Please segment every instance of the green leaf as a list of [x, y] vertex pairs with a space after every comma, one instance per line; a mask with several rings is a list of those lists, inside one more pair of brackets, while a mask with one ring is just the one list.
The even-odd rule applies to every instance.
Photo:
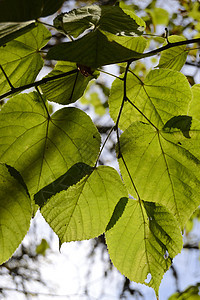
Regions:
[[45, 240], [47, 239], [42, 239], [40, 244], [39, 245], [38, 244], [36, 248], [36, 252], [38, 255], [42, 255], [45, 256], [46, 254], [46, 249], [47, 251], [50, 247], [47, 241]]
[[200, 15], [199, 8], [199, 4], [200, 3], [196, 2], [192, 5], [192, 8], [190, 12], [189, 10], [189, 17], [193, 18], [195, 20], [200, 21]]
[[[162, 68], [166, 68], [175, 70], [180, 71], [181, 69], [185, 63], [187, 56], [188, 52], [186, 49], [186, 45], [183, 45], [175, 47], [162, 51], [161, 54], [158, 66], [156, 67]], [[184, 37], [174, 35], [168, 37], [168, 41], [171, 43], [173, 43], [186, 40]], [[168, 44], [165, 41], [164, 45]]]
[[37, 193], [34, 196], [35, 203], [39, 205], [40, 207], [44, 205], [47, 201], [49, 199], [56, 194], [62, 191], [62, 190], [66, 190], [71, 186], [77, 183], [84, 177], [87, 175], [90, 175], [94, 168], [83, 163], [76, 163], [64, 174], [54, 181], [53, 182], [46, 186]]
[[191, 89], [192, 93], [192, 101], [191, 101], [189, 106], [189, 110], [188, 114], [192, 115], [193, 119], [200, 120], [199, 115], [199, 111], [200, 107], [199, 103], [200, 95], [200, 84], [197, 84], [193, 85]]
[[45, 17], [54, 13], [59, 9], [64, 1], [65, 0], [10, 0], [1, 0], [0, 3], [0, 22], [21, 22], [40, 18], [41, 17]]
[[199, 300], [200, 298], [199, 293], [199, 289], [200, 285], [198, 282], [197, 284], [193, 286], [189, 286], [188, 288], [181, 292], [178, 292], [172, 295], [168, 300]]
[[19, 171], [28, 187], [30, 194], [33, 195], [45, 186], [54, 181], [63, 174], [75, 164], [81, 162], [92, 166], [96, 160], [99, 151], [100, 141], [100, 136], [96, 128], [89, 117], [82, 111], [76, 108], [65, 108], [57, 111], [51, 117], [48, 115], [44, 105], [37, 93], [18, 95], [14, 97], [4, 105], [0, 113], [0, 161], [4, 162], [12, 166]]
[[[39, 51], [48, 41], [51, 35], [44, 25], [38, 24], [36, 28], [33, 29], [27, 33], [19, 37], [15, 40], [11, 41], [4, 46], [0, 48], [0, 63], [9, 79], [12, 84], [15, 88], [27, 84], [34, 82], [35, 79], [41, 69], [43, 65], [43, 60], [40, 55]], [[0, 71], [0, 89], [2, 94], [10, 90], [10, 87], [2, 71]]]
[[1, 46], [14, 39], [24, 34], [32, 29], [36, 26], [34, 22], [15, 23], [11, 22], [13, 23], [0, 23], [0, 46]]
[[1, 203], [0, 210], [0, 229], [1, 227], [0, 236], [0, 265], [9, 259], [20, 244], [21, 243], [29, 228], [32, 214], [31, 206], [31, 202], [24, 187], [16, 180], [15, 176], [11, 175], [8, 169], [4, 164], [0, 163], [0, 199]]
[[114, 41], [123, 46], [124, 47], [136, 52], [141, 53], [145, 50], [147, 44], [147, 40], [143, 37], [141, 36], [137, 37], [119, 36], [109, 33], [105, 33], [105, 34], [110, 42]]
[[61, 242], [62, 243], [72, 241], [88, 239], [93, 238], [105, 232], [106, 227], [112, 215], [114, 209], [116, 205], [122, 197], [127, 197], [127, 192], [123, 184], [119, 175], [115, 169], [105, 166], [100, 166], [93, 171], [90, 175], [85, 177], [78, 183], [61, 192], [50, 198], [46, 205], [42, 207], [41, 212], [46, 220], [58, 236]]
[[[78, 69], [77, 72], [68, 76], [54, 80], [43, 85], [41, 85], [42, 90], [45, 95], [49, 101], [51, 101], [62, 104], [67, 104], [72, 103], [79, 99], [83, 94], [90, 80], [94, 78], [95, 77], [91, 76], [86, 77], [79, 72], [78, 73]], [[44, 78], [54, 76], [59, 74], [63, 74], [72, 70], [76, 70], [78, 66], [74, 63], [66, 62], [59, 62], [56, 66], [53, 71], [48, 74], [48, 75]]]
[[76, 38], [81, 34], [87, 29], [94, 30], [98, 29], [104, 31], [117, 35], [128, 36], [134, 36], [141, 35], [145, 28], [145, 23], [138, 17], [133, 13], [131, 13], [131, 17], [118, 6], [103, 6], [94, 5], [90, 6], [86, 6], [81, 8], [75, 9], [67, 13], [64, 13], [56, 17], [54, 21], [54, 26], [59, 30], [63, 31], [63, 32]]
[[101, 31], [97, 30], [95, 32], [91, 32], [79, 39], [71, 42], [62, 43], [51, 48], [47, 54], [47, 59], [51, 59], [75, 62], [95, 69], [101, 66], [111, 64], [122, 62], [126, 61], [132, 58], [140, 58], [141, 54], [137, 52], [124, 47], [114, 41], [110, 41]]
[[168, 11], [164, 9], [159, 7], [156, 7], [152, 9], [145, 9], [146, 12], [149, 13], [152, 19], [153, 23], [155, 26], [158, 25], [168, 25], [169, 21], [169, 13]]
[[145, 284], [153, 288], [157, 295], [160, 283], [164, 274], [171, 265], [173, 257], [181, 251], [182, 247], [182, 238], [179, 226], [173, 215], [162, 205], [145, 201], [129, 199], [129, 201], [122, 216], [118, 221], [115, 226], [106, 232], [106, 241], [111, 260], [117, 269], [128, 278], [133, 281]]
[[[143, 83], [138, 77], [132, 73], [129, 73], [127, 79], [127, 96], [131, 103], [127, 101], [125, 102], [122, 114], [120, 119], [119, 126], [123, 131], [133, 122], [137, 120], [145, 122], [151, 121], [157, 128], [162, 128], [169, 119], [177, 115], [187, 115], [188, 108], [188, 104], [191, 99], [191, 90], [188, 81], [184, 75], [176, 71], [164, 69], [150, 71]], [[109, 100], [109, 104], [110, 114], [115, 123], [116, 122], [122, 101], [123, 97], [123, 81], [116, 79], [113, 83]]]
[[147, 199], [152, 202], [156, 202], [166, 206], [174, 215], [182, 228], [191, 215], [200, 203], [199, 199], [200, 185], [200, 177], [199, 132], [200, 124], [192, 124], [190, 131], [190, 139], [184, 137], [180, 129], [171, 128], [170, 132], [155, 129], [153, 126], [139, 122], [135, 122], [120, 136], [120, 151], [122, 156], [119, 160], [120, 168], [124, 181], [130, 193], [136, 198], [138, 193], [141, 199]]

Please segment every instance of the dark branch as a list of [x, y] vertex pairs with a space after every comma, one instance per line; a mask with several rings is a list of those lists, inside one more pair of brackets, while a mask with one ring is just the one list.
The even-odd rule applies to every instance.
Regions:
[[171, 43], [169, 43], [166, 45], [156, 49], [149, 52], [139, 54], [139, 52], [137, 58], [130, 59], [129, 62], [132, 63], [134, 61], [136, 61], [142, 58], [150, 57], [155, 55], [165, 50], [178, 46], [187, 45], [195, 43], [200, 43], [200, 38], [196, 38], [198, 39], [193, 39], [187, 40]]
[[0, 100], [9, 96], [15, 93], [17, 93], [30, 88], [33, 87], [37, 87], [48, 82], [61, 78], [65, 77], [78, 72], [78, 69], [76, 69], [74, 70], [60, 74], [54, 76], [48, 77], [43, 78], [43, 79], [26, 85], [19, 87], [15, 88], [13, 87], [11, 91], [7, 92], [0, 96]]

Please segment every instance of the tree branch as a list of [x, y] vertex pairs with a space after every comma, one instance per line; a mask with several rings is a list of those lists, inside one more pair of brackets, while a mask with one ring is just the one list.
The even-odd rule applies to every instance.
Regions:
[[[163, 51], [177, 46], [193, 44], [194, 43], [200, 43], [200, 38], [196, 38], [198, 39], [193, 39], [182, 41], [177, 42], [173, 43], [169, 43], [166, 45], [151, 51], [144, 53], [138, 53], [138, 55], [136, 59], [135, 57], [127, 61], [123, 61], [121, 62], [126, 62], [130, 65], [131, 63], [140, 59], [153, 56]], [[64, 73], [60, 74], [50, 77], [46, 77], [41, 80], [16, 88], [14, 87], [12, 87], [11, 91], [7, 92], [0, 96], [0, 100], [9, 96], [15, 93], [17, 93], [29, 88], [38, 86], [46, 83], [50, 81], [52, 81], [56, 79], [62, 78], [64, 77], [75, 73], [78, 72], [78, 69], [77, 69]]]
[[[196, 38], [198, 39], [193, 39], [187, 40], [171, 43], [169, 43], [166, 45], [151, 51], [144, 53], [138, 53], [138, 57], [137, 58], [133, 58], [128, 61], [130, 63], [131, 63], [140, 59], [153, 56], [165, 50], [178, 46], [187, 45], [195, 43], [200, 43], [200, 38]], [[125, 61], [124, 61], [122, 62], [127, 62]]]
[[26, 85], [19, 87], [15, 88], [14, 86], [9, 92], [7, 92], [2, 95], [0, 95], [0, 100], [9, 96], [15, 93], [17, 93], [30, 88], [33, 87], [37, 87], [48, 82], [61, 78], [74, 74], [78, 72], [78, 69], [76, 69], [74, 70], [60, 74], [54, 76], [48, 77], [43, 78], [43, 79]]

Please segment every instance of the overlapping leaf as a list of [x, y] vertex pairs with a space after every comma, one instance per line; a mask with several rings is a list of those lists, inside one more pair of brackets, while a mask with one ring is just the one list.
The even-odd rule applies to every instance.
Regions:
[[48, 199], [49, 199], [56, 194], [64, 190], [67, 190], [70, 186], [74, 185], [80, 181], [81, 179], [87, 175], [90, 175], [94, 169], [94, 167], [92, 167], [83, 163], [76, 163], [64, 174], [48, 185], [43, 188], [37, 193], [34, 196], [35, 203], [41, 207], [46, 203]]
[[121, 45], [122, 46], [131, 50], [139, 53], [143, 53], [145, 49], [147, 44], [147, 40], [143, 37], [141, 36], [137, 37], [119, 36], [109, 33], [105, 33], [109, 41], [114, 41]]
[[77, 65], [73, 63], [65, 62], [61, 62], [56, 65], [56, 66], [53, 71], [49, 73], [46, 77], [49, 77], [54, 76], [59, 74], [63, 74], [72, 70], [77, 70], [77, 72], [68, 76], [54, 80], [45, 84], [41, 86], [43, 92], [46, 96], [49, 101], [51, 101], [62, 104], [67, 104], [75, 102], [78, 99], [82, 96], [90, 80], [94, 78], [93, 76], [88, 76], [86, 77], [80, 73], [77, 69]]
[[[12, 84], [15, 88], [26, 84], [34, 82], [35, 79], [43, 65], [43, 61], [40, 54], [39, 55], [39, 50], [47, 43], [51, 35], [49, 31], [43, 25], [39, 24], [33, 29], [29, 32], [19, 37], [15, 40], [11, 41], [4, 46], [0, 47], [0, 63], [9, 79]], [[10, 87], [2, 71], [0, 71], [0, 89], [2, 94], [10, 90]]]
[[173, 257], [181, 251], [182, 245], [182, 236], [177, 222], [171, 213], [162, 205], [145, 201], [129, 199], [128, 203], [123, 214], [116, 224], [116, 225], [106, 232], [106, 241], [111, 259], [116, 268], [123, 274], [131, 280], [142, 283], [154, 288], [157, 295], [158, 293], [159, 286], [165, 271], [166, 272], [171, 264]]
[[87, 29], [94, 30], [99, 29], [116, 35], [127, 36], [136, 36], [141, 35], [145, 28], [145, 22], [133, 13], [131, 13], [131, 17], [123, 11], [120, 7], [116, 6], [103, 6], [94, 5], [90, 6], [86, 6], [81, 8], [75, 9], [67, 13], [59, 15], [54, 21], [54, 24], [56, 28], [63, 31], [67, 34], [71, 35], [76, 38]]
[[58, 111], [50, 117], [45, 109], [44, 104], [36, 92], [29, 94], [22, 94], [14, 97], [4, 105], [0, 113], [0, 161], [5, 162], [14, 167], [21, 173], [26, 183], [31, 194], [35, 194], [39, 190], [53, 181], [66, 172], [73, 165], [80, 162], [93, 165], [99, 151], [100, 141], [100, 137], [97, 130], [88, 116], [83, 112], [76, 108], [65, 108]]
[[90, 175], [85, 177], [78, 183], [61, 192], [50, 198], [46, 205], [42, 206], [41, 213], [52, 228], [57, 234], [62, 243], [71, 241], [87, 239], [95, 237], [105, 232], [106, 227], [112, 215], [114, 209], [116, 205], [122, 197], [127, 197], [127, 192], [116, 170], [109, 167], [102, 166], [95, 169]]
[[31, 202], [29, 196], [24, 188], [16, 178], [9, 172], [9, 168], [4, 164], [0, 164], [0, 229], [1, 227], [0, 236], [0, 264], [8, 260], [22, 241], [28, 230], [30, 225], [31, 215], [32, 217]]
[[[158, 66], [160, 68], [167, 68], [175, 70], [180, 71], [183, 66], [185, 63], [187, 56], [186, 45], [182, 45], [180, 46], [174, 47], [166, 50], [162, 52], [160, 58]], [[173, 35], [168, 38], [168, 41], [171, 43], [179, 42], [180, 41], [184, 41], [185, 39], [184, 37], [178, 36]], [[163, 44], [166, 45], [167, 43]]]
[[[139, 122], [135, 122], [124, 132], [120, 138], [120, 148], [126, 167], [121, 158], [119, 159], [121, 172], [124, 180], [131, 194], [135, 197], [137, 196], [136, 189], [142, 199], [163, 204], [174, 214], [182, 229], [187, 220], [200, 203], [199, 199], [200, 185], [200, 179], [199, 132], [199, 125], [194, 123], [185, 133], [185, 127], [180, 131], [180, 121], [176, 126], [176, 122], [171, 128], [164, 128], [161, 132], [150, 125]], [[189, 136], [186, 139], [186, 132]], [[126, 172], [128, 167], [129, 174]]]
[[[122, 114], [120, 119], [119, 126], [123, 131], [133, 122], [137, 120], [145, 122], [149, 119], [157, 128], [162, 128], [167, 121], [174, 116], [182, 114], [187, 114], [188, 104], [191, 99], [191, 92], [189, 84], [185, 76], [177, 71], [161, 69], [150, 71], [143, 83], [138, 77], [136, 77], [133, 73], [129, 73], [127, 79], [127, 97], [133, 103], [125, 102]], [[113, 83], [109, 100], [109, 104], [110, 114], [114, 121], [116, 122], [123, 97], [123, 81], [116, 79]]]
[[99, 30], [94, 31], [96, 32], [91, 32], [79, 39], [72, 42], [63, 43], [55, 46], [49, 50], [47, 55], [47, 59], [51, 59], [75, 62], [95, 69], [101, 66], [126, 61], [132, 58], [140, 58], [142, 54], [124, 47], [116, 42], [115, 41], [111, 41]]
[[35, 22], [31, 22], [15, 23], [11, 22], [13, 23], [1, 23], [0, 28], [0, 46], [1, 46], [14, 39], [21, 35], [22, 35], [29, 31], [35, 27]]
[[31, 0], [1, 0], [0, 3], [0, 22], [20, 22], [37, 19], [41, 17], [45, 17], [54, 13], [59, 9], [64, 1], [64, 0]]

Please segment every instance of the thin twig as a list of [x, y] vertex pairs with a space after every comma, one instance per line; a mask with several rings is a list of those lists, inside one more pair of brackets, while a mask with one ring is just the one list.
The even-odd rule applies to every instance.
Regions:
[[123, 78], [120, 77], [111, 73], [110, 73], [98, 68], [97, 71], [99, 71], [103, 73], [111, 76], [123, 81]]
[[41, 99], [43, 103], [48, 116], [48, 119], [50, 119], [50, 115], [44, 100], [39, 90], [38, 86], [35, 87], [35, 88]]
[[102, 152], [111, 134], [115, 128], [115, 124], [110, 130], [101, 148], [98, 156], [95, 164], [94, 168], [96, 168], [98, 162]]
[[0, 68], [6, 79], [12, 91], [16, 90], [15, 89], [8, 77], [1, 64], [0, 67]]
[[132, 102], [128, 97], [127, 100], [141, 115], [153, 126], [156, 130], [158, 130], [156, 126], [150, 121], [138, 107], [133, 103]]
[[[129, 60], [128, 62], [131, 63], [135, 61], [140, 60], [140, 59], [153, 56], [165, 50], [175, 47], [183, 45], [193, 44], [194, 43], [198, 43], [200, 42], [200, 38], [196, 38], [198, 39], [193, 39], [187, 40], [171, 43], [169, 43], [166, 45], [151, 51], [144, 53], [137, 53], [137, 58], [135, 57]], [[125, 62], [127, 61], [122, 61]]]
[[41, 80], [25, 85], [20, 87], [14, 88], [15, 89], [8, 92], [7, 92], [0, 96], [0, 100], [9, 96], [15, 93], [20, 92], [24, 90], [28, 89], [32, 87], [36, 87], [51, 81], [68, 76], [74, 74], [78, 72], [78, 69], [74, 69], [76, 70], [71, 70], [71, 71], [60, 74], [54, 76], [48, 77], [46, 77]]

